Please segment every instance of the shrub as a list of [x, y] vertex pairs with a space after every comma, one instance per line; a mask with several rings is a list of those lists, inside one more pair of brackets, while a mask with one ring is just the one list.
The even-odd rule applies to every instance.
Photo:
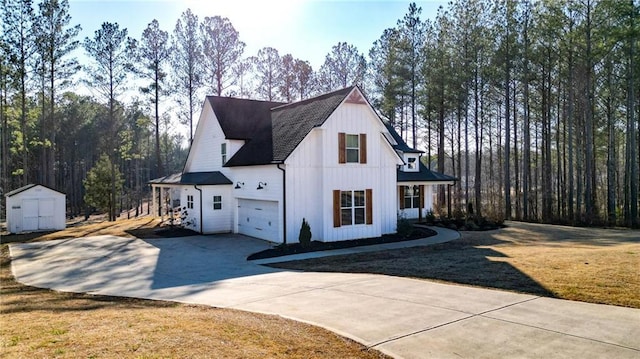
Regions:
[[411, 236], [414, 230], [414, 228], [411, 222], [405, 218], [399, 218], [397, 222], [397, 233], [402, 237], [406, 237], [404, 238]]
[[427, 223], [431, 224], [435, 222], [436, 217], [433, 211], [432, 210], [428, 210], [425, 215], [425, 219], [426, 223]]
[[303, 247], [307, 247], [310, 245], [311, 241], [312, 235], [309, 224], [308, 223], [304, 217], [303, 219], [299, 235], [299, 242]]

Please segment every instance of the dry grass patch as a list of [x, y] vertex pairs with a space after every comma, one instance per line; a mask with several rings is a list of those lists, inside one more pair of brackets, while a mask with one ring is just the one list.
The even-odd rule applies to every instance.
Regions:
[[272, 266], [281, 268], [314, 271], [327, 271], [373, 273], [418, 278], [508, 290], [558, 298], [640, 308], [640, 231], [585, 228], [579, 228], [511, 222], [508, 228], [485, 232], [462, 232], [462, 239], [438, 245], [364, 254], [322, 258], [303, 261], [280, 263]]
[[129, 219], [122, 219], [112, 222], [104, 220], [84, 222], [85, 221], [68, 223], [66, 229], [58, 231], [46, 232], [36, 232], [21, 234], [14, 234], [2, 233], [1, 242], [6, 243], [43, 241], [101, 235], [112, 235], [133, 238], [135, 237], [128, 232], [135, 231], [142, 233], [151, 233], [160, 228], [160, 222], [158, 219], [148, 216]]
[[[15, 281], [11, 273], [8, 246], [4, 243], [0, 248], [0, 352], [3, 358], [247, 358], [388, 358], [382, 354], [323, 329], [278, 317], [203, 306], [183, 305], [178, 303], [57, 292], [25, 286]], [[157, 228], [158, 221], [148, 218], [111, 222], [104, 222], [69, 228], [63, 231], [15, 236], [3, 237], [3, 242], [36, 241], [107, 234], [131, 237], [126, 231], [135, 228], [153, 230]]]

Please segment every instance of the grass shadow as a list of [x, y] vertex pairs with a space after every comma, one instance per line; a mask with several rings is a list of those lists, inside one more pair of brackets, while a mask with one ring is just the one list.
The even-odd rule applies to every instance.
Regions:
[[330, 272], [367, 273], [433, 280], [459, 284], [492, 288], [550, 297], [555, 297], [554, 294], [535, 280], [505, 261], [506, 255], [485, 246], [497, 245], [505, 242], [490, 236], [484, 236], [479, 239], [470, 240], [463, 237], [450, 242], [428, 246], [377, 252], [312, 259], [271, 264], [275, 268], [309, 271]]

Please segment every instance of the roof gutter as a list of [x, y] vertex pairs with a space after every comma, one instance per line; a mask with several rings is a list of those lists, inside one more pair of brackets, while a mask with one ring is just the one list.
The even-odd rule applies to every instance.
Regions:
[[200, 211], [200, 222], [199, 220], [200, 229], [199, 233], [202, 234], [203, 234], [203, 223], [202, 225], [203, 219], [203, 206], [202, 199], [203, 201], [202, 193], [202, 189], [198, 188], [196, 184], [193, 184], [194, 188], [199, 191], [200, 197], [199, 205]]
[[277, 168], [282, 171], [283, 183], [283, 236], [283, 244], [287, 244], [287, 228], [286, 223], [287, 225], [286, 218], [286, 173], [285, 169], [280, 167], [282, 165], [278, 162], [277, 167]]

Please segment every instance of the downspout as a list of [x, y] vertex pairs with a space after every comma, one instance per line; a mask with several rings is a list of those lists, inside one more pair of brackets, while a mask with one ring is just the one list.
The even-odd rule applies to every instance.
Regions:
[[200, 206], [200, 229], [199, 233], [202, 234], [203, 234], [203, 223], [202, 225], [203, 219], [203, 211], [202, 206], [203, 208], [202, 197], [202, 190], [199, 188], [198, 188], [196, 184], [193, 184], [194, 188], [199, 191], [200, 195], [199, 208]]
[[286, 173], [285, 169], [280, 167], [281, 164], [277, 164], [277, 168], [282, 171], [283, 177], [283, 229], [284, 233], [283, 234], [283, 244], [287, 244], [287, 237], [286, 206]]

